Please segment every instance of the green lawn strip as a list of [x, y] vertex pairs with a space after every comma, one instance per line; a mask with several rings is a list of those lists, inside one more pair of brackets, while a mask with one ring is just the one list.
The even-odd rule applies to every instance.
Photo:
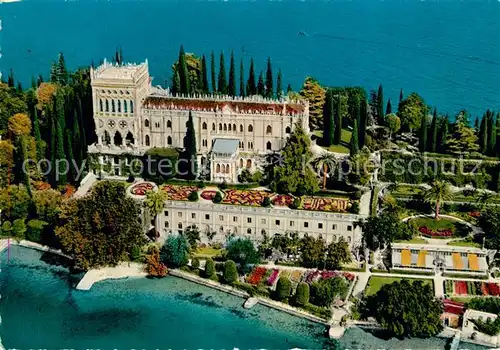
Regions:
[[[403, 278], [399, 277], [389, 277], [375, 276], [371, 276], [368, 282], [367, 288], [365, 290], [365, 295], [369, 296], [377, 293], [381, 289], [383, 285], [388, 284], [395, 282], [401, 281]], [[424, 284], [429, 284], [433, 287], [433, 279], [423, 279], [405, 278], [412, 281], [420, 280], [424, 282]]]
[[417, 244], [425, 244], [428, 242], [425, 239], [417, 237], [415, 237], [410, 240], [398, 240], [394, 242], [396, 243], [400, 243]]
[[219, 255], [222, 251], [222, 249], [217, 249], [210, 247], [204, 247], [202, 248], [198, 248], [193, 254], [194, 256], [199, 257], [213, 257]]
[[453, 241], [446, 244], [450, 246], [468, 247], [481, 248], [481, 244], [467, 240], [462, 240], [460, 241]]

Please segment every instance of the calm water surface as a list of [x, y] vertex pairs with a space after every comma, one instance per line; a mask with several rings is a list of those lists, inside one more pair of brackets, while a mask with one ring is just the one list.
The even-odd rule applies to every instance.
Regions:
[[[437, 339], [384, 340], [358, 329], [350, 329], [338, 344], [328, 340], [323, 335], [324, 327], [259, 305], [250, 310], [242, 309], [243, 300], [214, 290], [172, 277], [159, 280], [139, 279], [126, 279], [97, 283], [89, 292], [77, 291], [73, 288], [79, 277], [71, 277], [64, 268], [48, 261], [48, 256], [37, 251], [15, 246], [11, 250], [11, 259], [8, 263], [5, 250], [1, 255], [0, 291], [1, 295], [0, 310], [2, 318], [0, 333], [4, 347], [21, 349], [32, 348], [160, 348], [187, 349], [205, 348], [248, 349], [253, 348], [284, 349], [297, 347], [313, 349], [324, 348], [351, 349], [357, 348], [370, 349], [383, 348], [444, 349], [445, 340]], [[480, 349], [476, 347], [465, 346], [470, 349]]]
[[[396, 107], [401, 87], [407, 93], [418, 91], [431, 106], [437, 106], [440, 111], [454, 114], [464, 107], [476, 115], [482, 114], [486, 108], [500, 110], [498, 87], [500, 79], [500, 2], [488, 0], [474, 1], [392, 1], [363, 0], [345, 1], [232, 1], [110, 0], [92, 0], [67, 1], [59, 0], [24, 0], [20, 2], [0, 5], [3, 29], [0, 33], [0, 42], [3, 56], [0, 65], [3, 72], [13, 68], [17, 77], [29, 85], [31, 77], [43, 72], [46, 77], [59, 50], [65, 53], [67, 63], [72, 68], [113, 56], [116, 46], [123, 46], [125, 60], [138, 61], [148, 58], [155, 84], [163, 84], [171, 75], [170, 66], [177, 56], [181, 43], [188, 52], [210, 55], [211, 50], [226, 52], [226, 69], [229, 68], [229, 50], [234, 49], [237, 61], [243, 56], [248, 70], [250, 57], [255, 57], [257, 70], [265, 69], [266, 57], [272, 57], [274, 69], [282, 68], [285, 83], [298, 90], [306, 75], [311, 75], [328, 85], [360, 85], [370, 90], [383, 83], [386, 101], [390, 97]], [[297, 35], [301, 30], [306, 36]]]

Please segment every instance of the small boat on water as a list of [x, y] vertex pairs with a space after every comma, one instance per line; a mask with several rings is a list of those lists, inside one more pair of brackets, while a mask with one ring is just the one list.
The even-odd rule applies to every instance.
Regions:
[[302, 36], [309, 36], [306, 32], [302, 31], [299, 31], [297, 34], [297, 35]]

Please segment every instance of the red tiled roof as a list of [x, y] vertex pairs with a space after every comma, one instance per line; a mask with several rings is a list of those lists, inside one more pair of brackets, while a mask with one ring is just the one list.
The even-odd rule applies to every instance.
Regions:
[[[197, 109], [214, 111], [217, 109], [221, 110], [225, 105], [235, 111], [237, 107], [240, 112], [252, 113], [255, 111], [262, 113], [273, 112], [279, 114], [283, 113], [283, 104], [277, 103], [272, 103], [245, 101], [228, 101], [214, 100], [192, 99], [187, 99], [171, 97], [167, 97], [149, 96], [144, 100], [143, 105], [146, 108], [176, 109], [187, 110], [199, 110]], [[296, 104], [286, 103], [286, 115], [302, 114], [304, 111], [304, 106], [300, 104]]]
[[443, 302], [444, 311], [445, 313], [449, 313], [457, 315], [463, 315], [465, 311], [465, 308], [463, 303], [455, 302], [451, 300], [447, 299], [446, 298]]

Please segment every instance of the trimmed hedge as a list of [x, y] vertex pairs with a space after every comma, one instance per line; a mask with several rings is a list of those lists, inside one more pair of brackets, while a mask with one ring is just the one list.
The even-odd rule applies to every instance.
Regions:
[[330, 320], [332, 316], [332, 312], [331, 312], [330, 308], [326, 308], [317, 306], [310, 303], [300, 307], [302, 309], [316, 316], [317, 316], [326, 320]]
[[419, 271], [417, 270], [413, 271], [409, 271], [397, 269], [392, 269], [391, 268], [390, 273], [406, 275], [422, 275], [431, 276], [435, 274], [433, 271]]
[[485, 275], [476, 275], [464, 274], [452, 273], [448, 273], [444, 272], [442, 276], [444, 277], [453, 278], [458, 278], [456, 279], [465, 278], [476, 279], [487, 280], [489, 276]]

